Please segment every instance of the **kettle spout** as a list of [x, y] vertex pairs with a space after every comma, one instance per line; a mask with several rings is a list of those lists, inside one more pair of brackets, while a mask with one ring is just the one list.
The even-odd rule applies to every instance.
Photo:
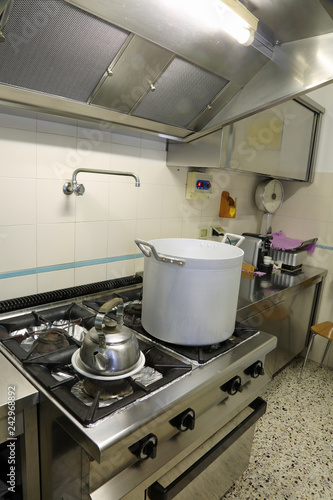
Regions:
[[108, 359], [106, 355], [99, 351], [95, 351], [93, 354], [92, 361], [93, 366], [96, 370], [100, 371], [104, 371], [107, 370], [108, 366]]

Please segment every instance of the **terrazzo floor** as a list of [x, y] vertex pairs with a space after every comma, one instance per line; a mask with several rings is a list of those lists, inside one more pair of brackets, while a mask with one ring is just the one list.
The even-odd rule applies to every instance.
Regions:
[[262, 397], [267, 401], [267, 412], [257, 424], [249, 466], [242, 476], [222, 500], [251, 500], [255, 499], [278, 500], [311, 500], [316, 499], [333, 500], [333, 368], [321, 367], [316, 363], [308, 361], [301, 384], [297, 382], [303, 360], [299, 358], [294, 360], [284, 369], [274, 377], [268, 389]]

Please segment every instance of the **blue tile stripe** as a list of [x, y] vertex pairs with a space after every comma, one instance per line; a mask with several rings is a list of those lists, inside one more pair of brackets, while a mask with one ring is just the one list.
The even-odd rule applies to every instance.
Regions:
[[319, 248], [327, 250], [333, 251], [333, 247], [329, 246], [327, 246], [318, 244], [317, 243], [316, 248]]
[[[75, 262], [63, 264], [42, 267], [36, 268], [19, 270], [15, 271], [7, 272], [0, 273], [0, 279], [3, 279], [31, 275], [62, 270], [91, 266], [109, 263], [114, 262], [130, 260], [138, 258], [143, 258], [142, 252], [139, 254], [134, 254], [118, 256], [114, 257]], [[316, 244], [316, 248], [333, 251], [333, 247], [329, 246], [321, 245]]]
[[77, 262], [55, 265], [41, 267], [0, 273], [0, 279], [2, 279], [32, 275], [56, 271], [97, 265], [104, 264], [121, 261], [131, 260], [144, 257], [142, 253], [138, 254], [123, 255], [114, 257], [98, 259]]

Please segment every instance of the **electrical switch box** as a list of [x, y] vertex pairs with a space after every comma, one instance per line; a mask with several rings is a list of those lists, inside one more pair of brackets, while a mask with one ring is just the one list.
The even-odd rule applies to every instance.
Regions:
[[187, 177], [186, 195], [186, 199], [190, 200], [208, 199], [212, 192], [212, 176], [205, 173], [199, 172], [188, 172]]

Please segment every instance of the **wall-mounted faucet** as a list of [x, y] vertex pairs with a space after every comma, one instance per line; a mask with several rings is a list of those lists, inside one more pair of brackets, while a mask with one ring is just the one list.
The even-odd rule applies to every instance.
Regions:
[[140, 179], [135, 173], [131, 172], [114, 171], [104, 170], [97, 170], [81, 168], [77, 168], [73, 173], [71, 182], [66, 182], [63, 187], [63, 191], [65, 195], [70, 195], [74, 192], [78, 196], [84, 195], [85, 189], [84, 185], [77, 182], [77, 174], [81, 172], [97, 174], [115, 175], [126, 176], [130, 176], [134, 178], [136, 187], [140, 187]]

